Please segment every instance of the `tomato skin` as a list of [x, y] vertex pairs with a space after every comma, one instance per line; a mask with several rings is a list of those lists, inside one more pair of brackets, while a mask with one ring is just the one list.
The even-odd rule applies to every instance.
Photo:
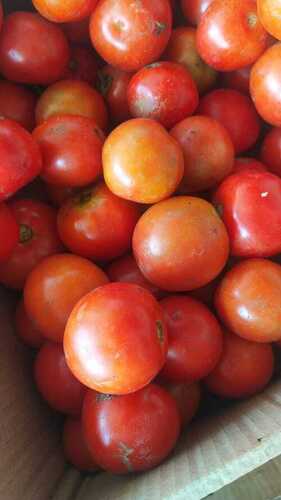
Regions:
[[274, 361], [272, 348], [270, 344], [260, 344], [243, 339], [232, 333], [224, 331], [224, 344], [222, 357], [213, 372], [209, 375], [205, 381], [207, 389], [213, 393], [221, 397], [234, 399], [247, 398], [262, 391], [272, 377]]
[[17, 122], [29, 131], [32, 131], [35, 125], [35, 108], [37, 99], [33, 92], [23, 86], [14, 84], [14, 83], [2, 80], [0, 83], [0, 115], [4, 117]]
[[45, 401], [54, 409], [60, 412], [72, 415], [79, 415], [82, 407], [86, 389], [72, 374], [67, 366], [62, 346], [52, 342], [45, 342], [37, 354], [34, 365], [34, 378], [38, 389]]
[[34, 6], [41, 15], [50, 21], [59, 23], [64, 22], [72, 22], [82, 20], [86, 17], [90, 15], [95, 8], [98, 0], [68, 0], [67, 2], [63, 2], [60, 0], [32, 0]]
[[0, 204], [0, 229], [1, 233], [0, 256], [0, 263], [7, 261], [10, 257], [13, 251], [17, 244], [19, 236], [19, 226], [11, 210], [6, 203], [2, 202]]
[[198, 383], [187, 384], [181, 383], [171, 383], [163, 385], [163, 386], [167, 391], [175, 400], [180, 414], [181, 420], [181, 426], [184, 430], [193, 419], [197, 412], [199, 408], [201, 397], [201, 389]]
[[235, 71], [223, 73], [222, 78], [222, 86], [228, 88], [236, 90], [247, 95], [249, 94], [250, 75], [252, 67], [251, 65], [235, 70]]
[[75, 467], [79, 470], [85, 472], [94, 471], [98, 470], [98, 466], [96, 465], [88, 448], [84, 436], [81, 420], [77, 418], [69, 417], [65, 421], [63, 431], [63, 449], [66, 460]]
[[[67, 323], [64, 336], [64, 349], [68, 366], [76, 377], [86, 386], [99, 392], [104, 392], [112, 394], [127, 394], [138, 390], [145, 386], [156, 376], [163, 366], [167, 351], [167, 332], [162, 309], [152, 294], [143, 288], [136, 285], [125, 283], [110, 283], [91, 292], [82, 298], [74, 308]], [[87, 345], [87, 351], [82, 347]]]
[[66, 35], [69, 41], [79, 44], [84, 45], [90, 45], [89, 23], [90, 21], [89, 16], [79, 21], [75, 21], [66, 23], [60, 25]]
[[43, 344], [45, 340], [40, 331], [35, 327], [33, 323], [27, 314], [24, 303], [22, 298], [18, 303], [16, 310], [15, 317], [15, 322], [16, 332], [18, 336], [23, 342], [31, 347], [36, 349], [40, 348]]
[[173, 398], [165, 389], [155, 384], [151, 384], [141, 390], [132, 394], [111, 398], [105, 395], [97, 395], [92, 391], [87, 391], [84, 402], [82, 414], [82, 422], [87, 443], [95, 461], [105, 470], [118, 474], [148, 470], [154, 467], [163, 461], [175, 446], [180, 433], [180, 418], [176, 403]]
[[152, 119], [136, 118], [123, 123], [113, 130], [106, 140], [104, 146], [102, 156], [105, 182], [110, 190], [119, 197], [139, 203], [150, 204], [158, 202], [174, 193], [183, 176], [184, 168], [184, 161], [182, 149], [174, 138], [166, 131], [162, 125]]
[[281, 8], [279, 0], [257, 0], [257, 6], [259, 18], [267, 32], [271, 34], [275, 39], [281, 40], [281, 31], [280, 24]]
[[262, 143], [261, 147], [260, 156], [261, 160], [265, 163], [270, 171], [277, 176], [281, 177], [281, 128], [274, 127], [267, 133]]
[[98, 65], [97, 60], [95, 56], [94, 51], [87, 47], [82, 46], [78, 45], [72, 45], [71, 50], [70, 59], [68, 67], [63, 77], [64, 80], [81, 80], [90, 84], [91, 85], [95, 85], [97, 79]]
[[[45, 259], [38, 265], [33, 270], [28, 277], [24, 291], [24, 299], [26, 308], [29, 315], [35, 324], [46, 338], [55, 342], [62, 342], [65, 328], [67, 321], [72, 310], [75, 305], [82, 297], [95, 288], [108, 283], [108, 279], [105, 273], [101, 269], [91, 262], [75, 255], [67, 254], [58, 254]], [[52, 301], [49, 300], [52, 295]]]
[[105, 65], [98, 73], [98, 88], [102, 95], [103, 95], [108, 107], [112, 123], [118, 124], [131, 118], [127, 99], [127, 91], [129, 83], [133, 73], [129, 73], [109, 65]]
[[168, 199], [149, 208], [141, 217], [136, 226], [133, 237], [133, 244], [134, 254], [139, 267], [147, 279], [162, 289], [170, 291], [186, 291], [201, 287], [211, 281], [220, 273], [227, 261], [229, 250], [229, 242], [225, 227], [211, 204], [201, 198], [182, 196]]
[[181, 0], [181, 5], [183, 13], [185, 17], [188, 22], [195, 26], [199, 24], [201, 18], [210, 5], [215, 0]]
[[171, 34], [172, 18], [171, 6], [169, 0], [142, 0], [140, 8], [139, 2], [128, 0], [100, 0], [90, 19], [90, 34], [92, 42], [96, 50], [107, 63], [120, 69], [126, 71], [136, 71], [142, 67], [158, 59], [165, 48]]
[[241, 157], [235, 159], [233, 167], [232, 174], [236, 173], [234, 174], [245, 172], [264, 172], [268, 171], [267, 165], [265, 165], [261, 162], [253, 158], [247, 157]]
[[79, 192], [78, 188], [48, 184], [46, 184], [46, 190], [48, 198], [52, 205], [57, 208], [63, 205], [66, 200], [72, 196], [73, 196]]
[[15, 12], [6, 16], [0, 36], [0, 72], [9, 80], [21, 83], [47, 85], [56, 81], [62, 77], [68, 65], [70, 54], [68, 42], [62, 30], [57, 26], [50, 23], [37, 14], [29, 12]]
[[104, 135], [93, 119], [80, 116], [70, 115], [57, 115], [49, 118], [35, 129], [33, 133], [33, 137], [39, 146], [42, 154], [43, 162], [43, 168], [41, 172], [41, 177], [45, 182], [56, 185], [72, 187], [83, 187], [96, 180], [102, 174], [102, 148], [104, 141]]

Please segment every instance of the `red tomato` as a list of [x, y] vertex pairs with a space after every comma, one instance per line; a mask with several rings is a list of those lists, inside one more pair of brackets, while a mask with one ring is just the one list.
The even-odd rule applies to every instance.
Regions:
[[38, 389], [45, 401], [54, 409], [60, 412], [72, 415], [79, 415], [81, 411], [85, 392], [85, 388], [72, 374], [67, 366], [62, 346], [52, 342], [45, 342], [36, 356], [34, 367], [34, 378]]
[[82, 297], [95, 288], [108, 283], [108, 279], [104, 272], [93, 263], [76, 255], [66, 254], [60, 254], [45, 259], [38, 265], [34, 269], [30, 274], [25, 285], [24, 294], [25, 305], [30, 317], [45, 337], [56, 342], [62, 342], [65, 327], [69, 316], [74, 306]]
[[139, 267], [147, 279], [162, 289], [172, 291], [186, 291], [201, 287], [211, 281], [220, 273], [227, 261], [229, 250], [229, 242], [225, 227], [212, 205], [203, 199], [192, 197], [183, 196], [171, 198], [159, 203], [148, 209], [141, 217], [136, 226], [133, 238], [134, 253]]
[[106, 140], [103, 150], [103, 164], [105, 181], [110, 190], [116, 195], [125, 199], [146, 204], [155, 203], [168, 197], [174, 193], [183, 176], [184, 168], [184, 161], [182, 149], [174, 138], [166, 131], [162, 125], [153, 120], [138, 118], [123, 123], [113, 130]]
[[221, 278], [221, 274], [219, 276], [204, 286], [191, 291], [190, 291], [189, 295], [195, 299], [201, 302], [202, 302], [208, 307], [212, 309], [213, 307], [215, 292], [219, 283], [220, 283]]
[[85, 82], [74, 80], [62, 80], [47, 88], [39, 98], [36, 109], [36, 121], [39, 125], [52, 116], [64, 114], [79, 115], [94, 119], [101, 129], [106, 129], [107, 125], [108, 117], [107, 111], [104, 100], [101, 94]]
[[47, 194], [49, 200], [55, 207], [59, 207], [64, 204], [68, 198], [78, 193], [78, 188], [54, 185], [50, 184], [45, 184], [46, 188]]
[[93, 45], [102, 58], [109, 64], [125, 71], [135, 71], [148, 64], [158, 59], [161, 54], [164, 50], [171, 34], [172, 17], [171, 6], [169, 0], [142, 0], [141, 2], [128, 0], [100, 0], [96, 8], [91, 17], [90, 24], [90, 34]]
[[126, 394], [137, 391], [149, 383], [158, 373], [164, 365], [167, 351], [167, 333], [162, 310], [155, 298], [145, 289], [136, 285], [125, 283], [112, 283], [101, 287], [90, 293], [80, 300], [73, 310], [67, 323], [64, 336], [64, 347], [67, 363], [74, 375], [84, 384], [92, 389], [102, 392], [113, 394]]
[[215, 186], [231, 173], [234, 161], [234, 148], [228, 131], [217, 121], [209, 117], [197, 115], [185, 119], [179, 123], [172, 129], [170, 133], [179, 143], [183, 149], [184, 157], [184, 176], [178, 190], [183, 194], [207, 190]]
[[281, 239], [280, 235], [281, 219], [281, 179], [268, 172], [244, 172], [233, 175], [224, 180], [214, 195], [213, 203], [216, 205], [229, 233], [231, 250], [231, 255], [242, 257], [266, 257], [274, 255], [281, 252]]
[[7, 79], [18, 82], [32, 84], [47, 85], [59, 79], [64, 75], [69, 61], [70, 53], [67, 40], [62, 30], [58, 27], [42, 18], [37, 14], [29, 12], [14, 12], [6, 17], [0, 37], [0, 71]]
[[130, 115], [127, 99], [127, 91], [129, 83], [133, 73], [129, 73], [109, 65], [105, 65], [98, 73], [98, 89], [104, 97], [108, 107], [111, 120], [111, 123], [118, 124], [129, 119]]
[[3, 10], [2, 1], [0, 1], [0, 31], [1, 31], [3, 23]]
[[119, 474], [148, 470], [162, 462], [173, 449], [179, 436], [180, 428], [180, 419], [175, 400], [165, 389], [154, 384], [150, 385], [135, 393], [119, 397], [110, 397], [106, 395], [99, 395], [92, 391], [87, 391], [83, 406], [82, 421], [86, 440], [92, 455], [99, 466], [108, 471]]
[[161, 377], [170, 382], [187, 383], [195, 382], [207, 376], [214, 368], [218, 362], [222, 352], [222, 330], [216, 318], [205, 305], [187, 296], [179, 296], [174, 295], [163, 299], [160, 303], [164, 311], [165, 320], [167, 325], [168, 336], [169, 342], [166, 362], [161, 372]]
[[87, 118], [82, 116], [68, 115], [52, 116], [35, 129], [33, 136], [40, 148], [43, 160], [43, 168], [41, 172], [41, 176], [44, 181], [56, 185], [74, 187], [83, 187], [96, 180], [102, 174], [102, 149], [104, 141], [104, 135], [93, 119]]
[[224, 339], [223, 354], [217, 366], [211, 374], [206, 378], [206, 387], [213, 393], [221, 397], [237, 399], [249, 397], [263, 390], [270, 380], [273, 374], [273, 366], [274, 362], [272, 348], [270, 344], [259, 344], [255, 342], [250, 342], [231, 333], [224, 331]]
[[215, 0], [181, 0], [181, 5], [183, 13], [187, 21], [193, 25], [198, 25], [201, 19], [201, 18], [209, 6]]
[[211, 4], [201, 19], [197, 33], [197, 47], [200, 55], [209, 65], [220, 71], [232, 71], [254, 63], [267, 47], [268, 41], [268, 36], [259, 19], [257, 13], [256, 0], [215, 0]]
[[281, 128], [274, 127], [267, 133], [262, 143], [261, 148], [260, 155], [261, 159], [267, 166], [269, 170], [277, 176], [281, 177]]
[[39, 12], [43, 16], [49, 20], [55, 22], [68, 22], [79, 21], [88, 16], [92, 13], [96, 6], [98, 0], [67, 0], [67, 2], [59, 0], [32, 0], [34, 6]]
[[94, 51], [86, 47], [77, 45], [73, 45], [71, 48], [70, 61], [67, 69], [64, 75], [64, 79], [81, 80], [90, 84], [95, 85], [97, 79], [98, 65], [96, 57]]
[[70, 198], [62, 206], [58, 215], [58, 228], [61, 238], [64, 243], [73, 253], [99, 261], [109, 261], [122, 255], [128, 251], [131, 245], [131, 240], [134, 229], [140, 215], [138, 206], [128, 201], [119, 198], [110, 192], [106, 186], [102, 182]]
[[242, 68], [241, 68], [231, 72], [227, 72], [222, 74], [222, 79], [221, 79], [223, 87], [231, 88], [247, 95], [249, 94], [250, 73], [253, 66], [247, 66]]
[[257, 0], [258, 15], [260, 20], [267, 32], [271, 34], [275, 38], [281, 41], [281, 30], [280, 23], [281, 11], [281, 7], [280, 0]]
[[216, 294], [216, 308], [223, 322], [236, 334], [248, 340], [256, 342], [272, 342], [281, 339], [281, 266], [275, 263], [265, 259], [249, 259], [241, 262], [232, 268], [223, 278]]
[[233, 174], [245, 172], [266, 172], [268, 169], [266, 165], [259, 161], [249, 157], [241, 157], [235, 159], [233, 168], [232, 172]]
[[31, 347], [36, 348], [36, 349], [41, 347], [44, 341], [44, 338], [39, 330], [35, 326], [32, 321], [27, 314], [23, 300], [19, 300], [21, 301], [18, 303], [15, 315], [15, 322], [16, 332], [18, 336], [23, 342]]
[[187, 384], [181, 383], [173, 383], [167, 384], [164, 387], [175, 400], [180, 414], [181, 419], [181, 423], [182, 429], [186, 428], [196, 414], [199, 408], [201, 397], [201, 389], [198, 383]]
[[82, 427], [82, 423], [80, 419], [69, 417], [65, 421], [63, 431], [63, 448], [65, 457], [68, 462], [79, 470], [85, 472], [90, 472], [98, 470], [98, 468], [94, 461], [86, 443]]
[[33, 130], [35, 123], [35, 108], [37, 99], [33, 92], [23, 86], [14, 84], [14, 83], [2, 80], [0, 83], [0, 116], [13, 120], [17, 122], [29, 131]]
[[199, 105], [198, 113], [212, 117], [221, 123], [228, 131], [232, 140], [236, 154], [249, 150], [256, 142], [260, 134], [261, 124], [258, 115], [250, 98], [235, 90], [229, 89], [218, 89], [211, 92], [202, 98]]
[[90, 45], [91, 41], [90, 42], [89, 25], [89, 21], [90, 21], [89, 17], [86, 17], [86, 18], [79, 21], [75, 21], [64, 24], [61, 25], [61, 26], [69, 41], [80, 44], [89, 45]]
[[21, 126], [14, 121], [6, 119], [1, 119], [0, 124], [0, 176], [1, 180], [0, 193], [0, 201], [10, 197], [29, 182], [35, 178], [40, 173], [42, 166], [42, 160], [39, 148], [29, 133]]
[[61, 251], [63, 248], [58, 235], [56, 227], [56, 211], [51, 207], [38, 201], [27, 199], [22, 199], [10, 202], [9, 206], [19, 226], [20, 233], [18, 241], [10, 257], [5, 263], [0, 266], [0, 282], [11, 288], [18, 289], [22, 289], [27, 277], [31, 271], [43, 258]]
[[9, 259], [17, 244], [19, 236], [19, 226], [10, 208], [2, 201], [0, 204], [0, 232], [1, 236], [0, 251], [0, 264], [6, 261]]

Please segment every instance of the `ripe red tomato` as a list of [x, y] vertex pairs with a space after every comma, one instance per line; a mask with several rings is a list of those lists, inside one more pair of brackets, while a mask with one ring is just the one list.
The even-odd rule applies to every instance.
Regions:
[[177, 291], [186, 291], [201, 287], [214, 279], [221, 271], [226, 263], [229, 252], [229, 242], [225, 227], [212, 205], [203, 199], [192, 197], [183, 196], [171, 198], [159, 203], [148, 209], [141, 217], [136, 226], [133, 238], [134, 253], [139, 267], [147, 279], [164, 290]]
[[56, 115], [49, 118], [35, 129], [33, 133], [33, 137], [39, 146], [42, 154], [43, 162], [43, 168], [41, 172], [41, 177], [45, 182], [56, 185], [74, 187], [83, 187], [96, 180], [102, 173], [102, 149], [104, 141], [104, 135], [93, 119], [87, 118], [83, 116], [67, 115]]
[[280, 23], [281, 11], [281, 7], [280, 0], [257, 0], [258, 15], [260, 20], [267, 32], [271, 34], [275, 38], [281, 41], [281, 30]]
[[104, 97], [108, 107], [112, 124], [118, 124], [129, 119], [130, 117], [130, 113], [127, 98], [127, 91], [129, 83], [133, 73], [129, 73], [109, 65], [105, 65], [98, 73], [98, 89]]
[[195, 299], [199, 301], [204, 303], [207, 307], [213, 309], [214, 299], [215, 294], [217, 287], [220, 282], [221, 278], [221, 274], [219, 276], [204, 286], [191, 291], [190, 291], [189, 295]]
[[0, 116], [13, 120], [17, 122], [29, 131], [32, 131], [35, 125], [35, 108], [37, 99], [33, 92], [23, 86], [14, 84], [14, 83], [2, 80], [0, 83]]
[[54, 409], [60, 412], [72, 415], [79, 415], [81, 411], [86, 388], [73, 376], [66, 363], [62, 346], [52, 342], [45, 342], [39, 351], [36, 357], [34, 367], [34, 378], [38, 389], [45, 401]]
[[43, 16], [49, 20], [53, 22], [69, 22], [78, 21], [83, 19], [91, 14], [95, 8], [98, 0], [67, 0], [67, 2], [63, 2], [60, 0], [32, 0], [34, 6], [39, 12]]
[[65, 327], [69, 316], [74, 306], [82, 297], [95, 288], [108, 283], [108, 279], [104, 272], [93, 263], [76, 255], [66, 254], [60, 254], [45, 259], [33, 269], [28, 278], [25, 286], [24, 293], [25, 306], [30, 317], [45, 337], [56, 342], [62, 342]]
[[82, 416], [82, 422], [86, 440], [92, 455], [99, 466], [108, 471], [118, 474], [148, 470], [162, 462], [173, 449], [179, 436], [180, 428], [180, 416], [174, 399], [165, 389], [155, 384], [151, 384], [136, 393], [118, 397], [114, 397], [98, 394], [92, 391], [87, 391], [84, 402]]
[[0, 119], [0, 176], [1, 180], [0, 193], [0, 201], [9, 198], [25, 185], [36, 177], [40, 173], [42, 166], [42, 160], [39, 148], [29, 133], [20, 125], [13, 120], [5, 119]]
[[273, 342], [281, 339], [281, 266], [275, 263], [265, 259], [249, 259], [239, 263], [226, 274], [217, 290], [216, 297], [216, 308], [223, 322], [234, 332], [238, 335], [248, 340], [256, 342]]
[[181, 5], [183, 13], [187, 21], [193, 25], [198, 25], [201, 19], [201, 18], [209, 6], [214, 0], [181, 0]]
[[106, 129], [108, 119], [108, 115], [104, 100], [101, 94], [85, 82], [74, 80], [62, 80], [47, 88], [39, 98], [36, 109], [36, 121], [39, 125], [52, 116], [56, 115], [67, 114], [84, 116], [95, 120], [98, 126], [102, 129]]
[[202, 17], [198, 27], [197, 36], [197, 47], [200, 55], [209, 65], [220, 71], [232, 71], [254, 63], [267, 47], [268, 41], [268, 35], [261, 23], [258, 17], [257, 12], [256, 0], [214, 0]]
[[71, 417], [68, 417], [65, 421], [63, 431], [63, 449], [65, 457], [68, 462], [79, 470], [85, 472], [92, 472], [98, 470], [98, 466], [96, 465], [88, 448], [84, 435], [82, 427], [82, 423], [80, 419]]
[[245, 172], [264, 172], [268, 171], [268, 169], [266, 165], [265, 165], [261, 162], [250, 157], [241, 157], [235, 159], [232, 172], [233, 174]]
[[109, 189], [102, 182], [68, 199], [62, 206], [58, 215], [58, 228], [60, 236], [66, 247], [70, 249], [73, 253], [99, 261], [109, 261], [122, 255], [128, 251], [131, 245], [131, 240], [134, 229], [140, 215], [138, 206], [128, 201], [119, 198], [109, 191]]
[[202, 60], [198, 52], [196, 44], [196, 30], [191, 27], [179, 27], [173, 30], [167, 47], [165, 51], [165, 59], [182, 64], [188, 69], [197, 86], [199, 93], [202, 94], [211, 89], [215, 84], [217, 77], [217, 72]]
[[202, 98], [199, 105], [198, 113], [212, 117], [221, 123], [228, 131], [232, 140], [236, 154], [249, 150], [256, 142], [259, 136], [261, 127], [260, 120], [254, 106], [249, 97], [235, 90], [229, 89], [218, 89], [211, 92]]
[[79, 189], [71, 187], [54, 185], [50, 184], [45, 184], [48, 200], [56, 207], [60, 207], [66, 200], [72, 196], [73, 196], [78, 193]]
[[159, 372], [164, 364], [167, 351], [167, 334], [163, 311], [153, 295], [143, 288], [133, 284], [123, 283], [112, 283], [98, 288], [82, 298], [74, 308], [68, 320], [64, 335], [64, 347], [67, 363], [74, 375], [84, 384], [92, 389], [102, 392], [113, 394], [126, 394], [137, 391], [149, 383]]
[[231, 254], [235, 256], [244, 257], [266, 257], [274, 255], [281, 252], [281, 239], [280, 235], [281, 219], [281, 179], [268, 172], [258, 172], [254, 170], [253, 172], [244, 172], [233, 175], [224, 180], [214, 195], [213, 202], [216, 206], [227, 228], [230, 239]]
[[231, 88], [247, 95], [249, 94], [250, 73], [251, 73], [252, 66], [247, 66], [242, 68], [241, 68], [231, 72], [227, 72], [222, 74], [221, 82], [223, 87]]
[[73, 45], [71, 48], [70, 59], [68, 67], [62, 79], [77, 80], [81, 80], [90, 84], [91, 86], [96, 84], [98, 68], [98, 63], [94, 51], [87, 47], [82, 46], [78, 45]]
[[269, 170], [277, 176], [281, 177], [281, 128], [274, 127], [267, 133], [262, 143], [261, 148], [260, 155], [261, 159], [267, 166]]
[[228, 131], [217, 121], [212, 118], [205, 116], [196, 115], [185, 119], [179, 123], [172, 129], [170, 133], [179, 143], [183, 149], [184, 157], [184, 176], [178, 190], [182, 194], [204, 191], [214, 187], [232, 172], [234, 160], [234, 148]]
[[79, 44], [84, 45], [90, 45], [91, 41], [90, 42], [89, 23], [90, 19], [87, 17], [79, 21], [75, 21], [66, 23], [61, 25], [61, 26], [69, 41]]
[[175, 400], [180, 414], [181, 420], [181, 425], [182, 429], [186, 428], [196, 414], [199, 408], [201, 397], [201, 389], [198, 383], [187, 384], [181, 383], [170, 383], [163, 386]]
[[16, 332], [19, 338], [26, 344], [32, 347], [37, 349], [41, 347], [44, 341], [44, 338], [39, 330], [35, 326], [32, 321], [27, 314], [23, 300], [20, 300], [17, 306], [15, 316], [15, 324]]
[[138, 118], [123, 123], [113, 130], [106, 140], [103, 150], [103, 164], [105, 181], [110, 190], [119, 197], [140, 203], [155, 203], [168, 197], [175, 191], [183, 176], [184, 168], [184, 161], [182, 149], [174, 138], [166, 131], [162, 125], [153, 120]]
[[270, 380], [273, 374], [273, 366], [274, 362], [272, 348], [270, 344], [259, 344], [255, 342], [250, 342], [231, 333], [224, 331], [224, 339], [223, 354], [218, 364], [214, 370], [207, 378], [205, 382], [208, 389], [213, 393], [221, 397], [237, 399], [249, 397], [263, 390]]
[[68, 42], [63, 32], [60, 28], [42, 18], [37, 14], [29, 12], [15, 12], [6, 16], [0, 38], [0, 72], [9, 80], [21, 83], [47, 85], [61, 78], [65, 73], [69, 60], [70, 54]]
[[158, 59], [165, 48], [169, 39], [171, 33], [172, 17], [171, 6], [169, 0], [142, 0], [141, 2], [128, 0], [100, 0], [96, 8], [91, 17], [90, 24], [90, 34], [93, 45], [102, 58], [109, 64], [125, 71], [135, 71], [148, 64]]
[[17, 244], [19, 236], [19, 226], [10, 208], [4, 202], [0, 202], [0, 232], [1, 236], [0, 251], [0, 264], [6, 261], [9, 259]]

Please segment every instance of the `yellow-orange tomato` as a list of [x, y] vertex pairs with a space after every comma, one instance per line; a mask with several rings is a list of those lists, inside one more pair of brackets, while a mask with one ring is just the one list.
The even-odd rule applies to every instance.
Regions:
[[260, 20], [267, 32], [271, 34], [271, 35], [281, 41], [281, 25], [280, 21], [281, 15], [281, 4], [280, 0], [257, 0], [258, 14]]

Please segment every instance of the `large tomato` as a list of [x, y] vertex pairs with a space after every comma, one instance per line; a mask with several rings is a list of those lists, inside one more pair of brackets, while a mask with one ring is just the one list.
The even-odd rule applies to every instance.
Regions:
[[281, 7], [280, 0], [257, 0], [258, 13], [260, 20], [267, 32], [271, 34], [275, 39], [281, 40], [281, 28], [280, 23], [281, 11]]

